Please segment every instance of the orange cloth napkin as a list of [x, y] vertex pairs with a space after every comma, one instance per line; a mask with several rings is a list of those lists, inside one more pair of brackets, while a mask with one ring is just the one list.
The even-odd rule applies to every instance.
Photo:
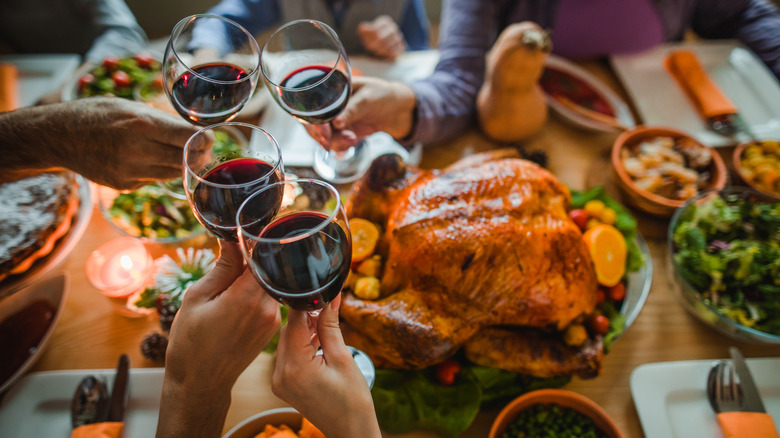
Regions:
[[695, 54], [688, 50], [677, 50], [669, 54], [665, 60], [665, 66], [667, 70], [675, 79], [694, 103], [700, 113], [707, 119], [728, 114], [737, 114], [737, 108], [720, 90], [701, 65]]
[[123, 429], [123, 422], [103, 422], [101, 423], [96, 423], [79, 426], [72, 430], [71, 438], [117, 438], [121, 437]]
[[765, 413], [749, 412], [738, 412], [736, 411], [717, 414], [718, 420], [726, 438], [778, 438], [778, 434], [776, 430], [771, 416]]
[[9, 111], [18, 108], [18, 70], [15, 65], [7, 63], [0, 63], [0, 112]]

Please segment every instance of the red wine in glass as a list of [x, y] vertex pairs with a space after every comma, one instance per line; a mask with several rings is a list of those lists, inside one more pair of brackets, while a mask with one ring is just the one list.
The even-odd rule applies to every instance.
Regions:
[[181, 75], [172, 86], [171, 93], [171, 100], [173, 106], [181, 116], [197, 124], [205, 126], [226, 121], [233, 117], [240, 111], [251, 95], [253, 90], [252, 82], [248, 80], [246, 72], [237, 66], [221, 62], [215, 62], [198, 66], [191, 69], [197, 74], [188, 71]]
[[[269, 224], [262, 232], [252, 254], [252, 262], [259, 267], [268, 293], [282, 303], [294, 309], [311, 311], [322, 309], [338, 295], [349, 273], [351, 258], [351, 245], [344, 229], [336, 221], [328, 221], [328, 217], [322, 213], [305, 211], [293, 213], [282, 217]], [[263, 239], [274, 239], [273, 243], [263, 241]]]
[[337, 116], [346, 106], [350, 92], [351, 85], [348, 76], [341, 71], [328, 67], [315, 65], [301, 68], [289, 73], [280, 83], [280, 102], [284, 109], [292, 115], [302, 121], [313, 124], [327, 123]]
[[[281, 181], [281, 170], [274, 171], [274, 166], [262, 160], [244, 157], [226, 161], [209, 170], [200, 176], [203, 180], [196, 185], [192, 194], [192, 202], [197, 215], [207, 229], [224, 240], [236, 242], [236, 213], [241, 204], [249, 195], [270, 184]], [[277, 213], [281, 204], [283, 192], [281, 186], [274, 186], [280, 189], [263, 191], [263, 201], [252, 205], [250, 213], [257, 219], [253, 224], [253, 229], [262, 229]]]

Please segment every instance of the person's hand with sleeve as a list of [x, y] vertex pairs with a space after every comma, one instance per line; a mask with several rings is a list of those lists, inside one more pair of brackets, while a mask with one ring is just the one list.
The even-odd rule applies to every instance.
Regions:
[[183, 148], [189, 137], [199, 129], [176, 116], [142, 103], [116, 98], [97, 97], [69, 102], [25, 108], [0, 114], [0, 150], [6, 162], [6, 171], [0, 180], [8, 181], [59, 168], [67, 168], [97, 183], [119, 189], [133, 189], [158, 180], [180, 177], [182, 173]]
[[281, 320], [278, 303], [264, 292], [244, 264], [241, 252], [236, 244], [220, 241], [221, 254], [214, 268], [205, 276], [188, 289], [172, 325], [166, 357], [166, 364], [157, 434], [158, 437], [220, 436], [231, 399], [231, 389], [241, 373], [259, 354], [278, 330]]
[[[310, 320], [306, 312], [290, 310], [287, 323], [282, 329], [277, 350], [276, 364], [272, 380], [272, 389], [276, 395], [289, 403], [329, 438], [377, 437], [381, 436], [368, 384], [345, 344], [340, 330], [338, 312], [341, 295], [327, 306], [315, 320]], [[323, 354], [317, 355], [317, 349], [321, 346]]]
[[414, 91], [407, 84], [369, 77], [358, 77], [353, 79], [353, 92], [345, 109], [329, 124], [305, 124], [306, 131], [327, 150], [344, 151], [356, 143], [358, 139], [379, 131], [386, 132], [396, 139], [402, 139], [408, 136], [414, 128], [413, 124], [416, 99]]
[[397, 23], [389, 15], [381, 15], [373, 20], [362, 22], [358, 25], [357, 32], [360, 39], [366, 50], [373, 55], [379, 58], [393, 61], [406, 50], [406, 43], [402, 33]]

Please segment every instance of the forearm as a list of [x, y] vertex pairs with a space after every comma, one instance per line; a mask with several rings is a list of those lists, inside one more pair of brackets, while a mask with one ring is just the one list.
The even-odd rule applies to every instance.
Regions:
[[56, 145], [64, 141], [64, 134], [56, 122], [56, 111], [50, 111], [53, 106], [25, 108], [9, 112], [0, 113], [0, 154], [3, 158], [4, 166], [4, 171], [0, 177], [1, 182], [15, 180], [61, 167], [65, 167], [63, 163], [58, 163]]
[[230, 387], [209, 393], [183, 387], [166, 376], [163, 387], [156, 438], [217, 438], [221, 436], [224, 423], [231, 402]]

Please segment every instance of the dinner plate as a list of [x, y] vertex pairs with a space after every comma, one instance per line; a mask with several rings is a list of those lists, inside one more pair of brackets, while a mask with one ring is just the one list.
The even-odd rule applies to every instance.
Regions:
[[[564, 58], [553, 55], [548, 55], [545, 66], [565, 73], [583, 82], [608, 103], [615, 114], [615, 119], [623, 125], [632, 129], [636, 124], [629, 108], [626, 103], [601, 81], [585, 70]], [[545, 91], [548, 104], [551, 110], [573, 125], [595, 131], [614, 132], [617, 128], [578, 113], [567, 107]]]
[[19, 107], [32, 106], [40, 98], [54, 91], [70, 77], [79, 65], [81, 58], [78, 54], [57, 54], [35, 55], [30, 54], [26, 55], [8, 55], [0, 56], [0, 62], [7, 62], [13, 64], [17, 67], [19, 75], [18, 89]]
[[[630, 95], [641, 118], [645, 124], [676, 128], [692, 135], [703, 144], [716, 147], [736, 144], [734, 139], [722, 136], [709, 129], [705, 122], [681, 88], [664, 67], [664, 61], [670, 50], [687, 49], [693, 51], [711, 78], [734, 103], [753, 133], [759, 138], [780, 138], [780, 83], [758, 57], [735, 41], [707, 42], [668, 44], [639, 54], [611, 57], [611, 64]], [[742, 142], [748, 138], [742, 136], [737, 139]]]
[[[24, 378], [7, 393], [0, 408], [0, 435], [11, 437], [68, 437], [71, 432], [71, 400], [78, 383], [89, 374], [111, 383], [115, 374], [115, 369], [101, 369], [99, 370], [76, 370], [32, 373]], [[144, 438], [153, 437], [156, 431], [164, 371], [163, 368], [130, 369], [129, 388], [129, 396], [125, 413], [123, 438]]]
[[[720, 438], [724, 436], [718, 425], [716, 416], [709, 403], [706, 391], [706, 382], [709, 371], [714, 360], [698, 360], [644, 364], [635, 368], [631, 375], [630, 382], [631, 392], [642, 426], [646, 438]], [[767, 412], [772, 416], [775, 424], [780, 424], [780, 380], [777, 375], [780, 368], [780, 358], [747, 359], [747, 363], [757, 385]]]
[[32, 345], [30, 349], [31, 353], [15, 372], [4, 381], [0, 381], [0, 395], [4, 392], [26, 372], [37, 361], [45, 347], [55, 326], [61, 315], [68, 289], [69, 277], [65, 271], [35, 283], [13, 295], [0, 301], [0, 321], [4, 321], [36, 302], [43, 301], [55, 310], [44, 333], [37, 345]]
[[88, 227], [92, 212], [94, 207], [92, 197], [90, 183], [80, 175], [76, 175], [75, 180], [78, 185], [79, 205], [78, 209], [72, 220], [71, 226], [67, 233], [56, 242], [54, 247], [49, 254], [34, 262], [30, 268], [23, 273], [9, 276], [0, 282], [0, 298], [4, 297], [37, 280], [51, 271], [63, 262], [78, 242]]

